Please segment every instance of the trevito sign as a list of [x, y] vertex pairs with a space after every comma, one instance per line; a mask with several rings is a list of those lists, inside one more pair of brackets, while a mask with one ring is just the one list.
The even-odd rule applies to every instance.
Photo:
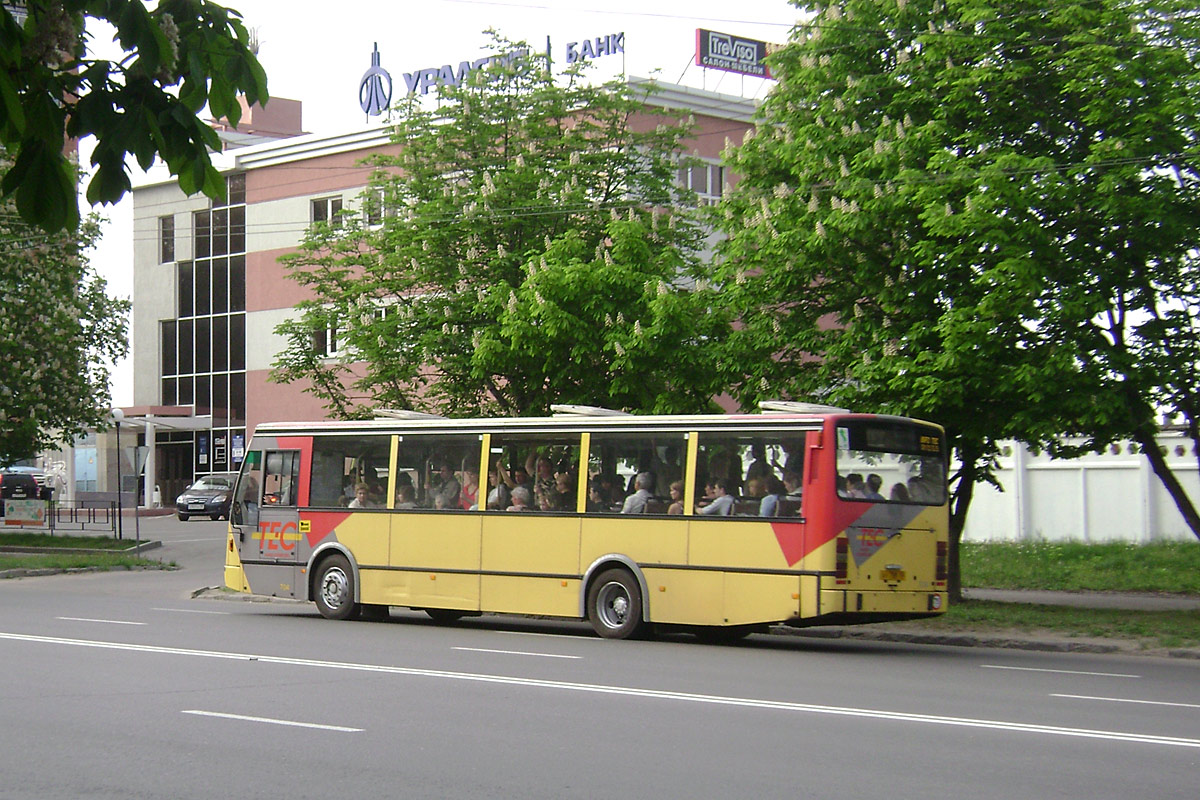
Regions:
[[770, 73], [763, 61], [768, 52], [768, 46], [766, 42], [703, 29], [696, 29], [696, 64], [700, 66], [759, 77], [770, 78]]

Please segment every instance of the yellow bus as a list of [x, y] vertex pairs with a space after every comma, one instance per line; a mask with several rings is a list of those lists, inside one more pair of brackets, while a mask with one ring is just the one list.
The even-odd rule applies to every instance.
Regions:
[[947, 458], [944, 430], [929, 422], [790, 403], [772, 403], [758, 414], [655, 416], [631, 415], [586, 407], [555, 407], [555, 416], [542, 418], [454, 419], [403, 413], [368, 421], [262, 424], [246, 450], [232, 505], [225, 564], [225, 584], [241, 592], [314, 601], [327, 618], [386, 617], [391, 606], [419, 609], [441, 623], [484, 612], [586, 619], [603, 638], [626, 638], [667, 626], [714, 638], [734, 638], [775, 623], [800, 627], [934, 616], [945, 609], [948, 553]]

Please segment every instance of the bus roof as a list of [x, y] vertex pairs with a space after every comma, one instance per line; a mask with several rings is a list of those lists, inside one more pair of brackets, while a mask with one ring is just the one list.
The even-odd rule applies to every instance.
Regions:
[[269, 422], [258, 425], [255, 434], [274, 435], [327, 433], [340, 434], [360, 433], [433, 432], [453, 431], [466, 433], [498, 431], [539, 431], [556, 430], [566, 432], [586, 430], [668, 430], [761, 429], [765, 428], [811, 430], [820, 429], [828, 418], [849, 418], [908, 423], [932, 426], [932, 423], [898, 416], [848, 413], [797, 413], [770, 412], [766, 413], [674, 415], [597, 414], [572, 413], [546, 417], [446, 418], [417, 414], [410, 417], [401, 415], [370, 420]]

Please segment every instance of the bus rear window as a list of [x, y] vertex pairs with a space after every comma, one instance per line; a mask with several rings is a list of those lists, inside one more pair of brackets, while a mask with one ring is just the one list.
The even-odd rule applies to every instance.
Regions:
[[940, 505], [946, 501], [946, 465], [943, 433], [937, 429], [900, 423], [852, 422], [837, 427], [837, 492], [840, 497], [853, 501]]

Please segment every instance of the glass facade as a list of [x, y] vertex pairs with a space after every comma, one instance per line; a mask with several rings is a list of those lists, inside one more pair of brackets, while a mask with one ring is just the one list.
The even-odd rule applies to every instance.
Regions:
[[213, 429], [194, 433], [194, 473], [238, 470], [244, 448], [246, 411], [245, 346], [246, 205], [244, 173], [227, 177], [227, 201], [192, 214], [193, 259], [173, 263], [176, 276], [176, 305], [174, 318], [160, 321], [160, 398], [162, 405], [194, 405], [197, 415], [212, 414]]

